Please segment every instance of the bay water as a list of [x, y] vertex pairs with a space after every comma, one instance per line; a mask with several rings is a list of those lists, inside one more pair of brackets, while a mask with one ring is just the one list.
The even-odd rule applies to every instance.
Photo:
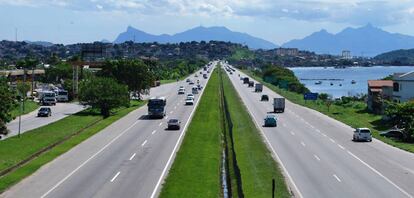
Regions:
[[[414, 71], [414, 66], [376, 66], [372, 67], [350, 67], [339, 69], [332, 67], [304, 67], [288, 68], [294, 72], [296, 76], [311, 92], [324, 93], [330, 94], [333, 98], [338, 98], [342, 96], [355, 96], [361, 94], [367, 94], [368, 87], [367, 82], [369, 80], [377, 80], [386, 77], [395, 73], [404, 73]], [[352, 81], [356, 82], [353, 85]], [[316, 83], [320, 81], [321, 84]]]

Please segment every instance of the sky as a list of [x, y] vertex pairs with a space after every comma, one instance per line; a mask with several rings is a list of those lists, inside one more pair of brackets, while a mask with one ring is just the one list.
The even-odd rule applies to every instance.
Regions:
[[347, 27], [359, 27], [370, 23], [387, 31], [410, 35], [414, 35], [414, 0], [53, 0], [52, 0], [0, 0], [0, 40], [15, 40], [17, 31], [17, 40], [44, 41], [67, 44], [82, 42], [91, 42], [105, 39], [112, 41], [130, 25], [143, 31], [154, 34], [174, 34], [198, 26], [224, 26], [234, 31], [243, 32], [265, 39], [280, 45], [292, 39], [299, 39], [321, 29], [325, 29], [332, 33], [336, 33]]

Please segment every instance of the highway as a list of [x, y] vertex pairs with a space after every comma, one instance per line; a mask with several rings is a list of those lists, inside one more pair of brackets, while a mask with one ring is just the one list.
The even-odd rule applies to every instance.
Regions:
[[[349, 197], [382, 197], [386, 198], [413, 197], [414, 193], [414, 154], [395, 148], [375, 139], [371, 142], [351, 142], [353, 132], [352, 128], [318, 112], [286, 101], [286, 109], [284, 113], [278, 114], [278, 126], [274, 128], [262, 128], [264, 118], [267, 113], [273, 111], [272, 103], [274, 97], [281, 97], [265, 86], [262, 93], [255, 93], [253, 88], [247, 88], [240, 79], [238, 75], [247, 76], [239, 71], [235, 71], [232, 75], [228, 74], [233, 84], [260, 130], [265, 141], [283, 170], [290, 186], [296, 197]], [[259, 102], [261, 94], [269, 94], [270, 102]]]
[[[82, 110], [86, 108], [82, 105], [74, 103], [57, 103], [56, 106], [49, 106], [52, 111], [52, 116], [48, 117], [37, 117], [38, 109], [22, 116], [21, 119], [21, 133], [23, 133], [40, 127], [57, 121]], [[18, 135], [19, 119], [18, 117], [9, 123], [7, 123], [7, 127], [10, 131], [7, 136], [2, 136], [2, 140], [13, 136]]]
[[[117, 197], [156, 197], [162, 185], [163, 179], [167, 174], [184, 135], [185, 129], [198, 103], [201, 92], [195, 96], [195, 106], [184, 106], [185, 95], [177, 95], [177, 91], [180, 85], [185, 86], [187, 94], [191, 91], [191, 86], [183, 80], [179, 82], [165, 85], [152, 89], [149, 97], [156, 96], [163, 96], [167, 98], [167, 117], [163, 119], [148, 119], [146, 106], [132, 112], [51, 162], [41, 168], [36, 172], [1, 195], [1, 197], [14, 197], [18, 198], [27, 197], [57, 197], [61, 198], [88, 197], [110, 198]], [[176, 131], [166, 130], [166, 123], [169, 118], [178, 118], [181, 122], [181, 129]], [[208, 80], [201, 77], [195, 78], [193, 74], [191, 78], [195, 80], [199, 79], [201, 84], [205, 86]]]

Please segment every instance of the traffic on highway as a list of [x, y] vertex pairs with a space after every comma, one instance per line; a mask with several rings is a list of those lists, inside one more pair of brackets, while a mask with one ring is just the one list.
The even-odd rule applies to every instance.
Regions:
[[[151, 90], [150, 95], [143, 97], [148, 99], [147, 106], [134, 111], [61, 156], [2, 194], [2, 197], [116, 197], [156, 197], [160, 190], [163, 180], [167, 174], [191, 118], [203, 93], [202, 86], [207, 84], [210, 77], [209, 73], [216, 67], [217, 62], [212, 62], [206, 65], [206, 71], [200, 70], [196, 72], [202, 72], [204, 77], [192, 75], [188, 78], [190, 82], [180, 81], [160, 86]], [[192, 105], [187, 105], [186, 100], [190, 97], [186, 95], [191, 95]], [[193, 92], [195, 85], [198, 93]]]
[[[272, 100], [263, 100], [263, 95], [276, 100], [282, 97], [266, 87], [260, 92], [255, 91], [253, 86], [249, 86], [246, 82], [258, 84], [255, 80], [248, 79], [247, 75], [238, 70], [228, 71], [228, 75], [261, 132], [265, 141], [281, 166], [295, 196], [302, 197], [414, 197], [414, 154], [398, 149], [372, 138], [370, 130], [366, 128], [360, 128], [354, 129], [329, 117], [318, 112], [287, 101], [282, 105]], [[276, 111], [276, 106], [284, 107], [284, 110]], [[226, 68], [234, 68], [226, 63]]]

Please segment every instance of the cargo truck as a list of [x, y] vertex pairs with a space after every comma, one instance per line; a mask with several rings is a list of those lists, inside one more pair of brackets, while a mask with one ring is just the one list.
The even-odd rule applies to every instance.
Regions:
[[255, 92], [262, 92], [263, 90], [263, 85], [258, 83], [255, 85]]
[[253, 81], [249, 81], [248, 86], [249, 87], [254, 87], [254, 82]]
[[273, 103], [274, 112], [276, 113], [278, 112], [283, 113], [285, 109], [285, 98], [274, 98]]

